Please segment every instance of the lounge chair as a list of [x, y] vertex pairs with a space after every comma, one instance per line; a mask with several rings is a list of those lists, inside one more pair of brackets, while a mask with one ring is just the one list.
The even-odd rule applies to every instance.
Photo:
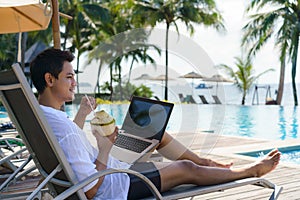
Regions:
[[222, 104], [218, 96], [216, 95], [212, 95], [213, 100], [214, 98], [215, 104]]
[[179, 93], [178, 95], [181, 103], [185, 103], [186, 102], [186, 98], [184, 97], [182, 93]]
[[188, 95], [186, 96], [186, 100], [188, 103], [192, 103], [195, 104], [196, 102], [193, 97], [192, 95]]
[[[13, 70], [5, 72], [0, 72], [0, 93], [1, 99], [8, 112], [11, 119], [14, 123], [29, 151], [40, 173], [45, 179], [27, 199], [33, 199], [47, 184], [50, 194], [58, 200], [65, 199], [69, 197], [76, 199], [86, 199], [86, 198], [81, 188], [104, 175], [114, 173], [126, 173], [133, 174], [141, 178], [148, 186], [156, 199], [175, 199], [194, 196], [250, 184], [254, 184], [273, 189], [273, 193], [270, 199], [276, 199], [281, 191], [281, 187], [279, 187], [262, 178], [250, 178], [212, 186], [202, 187], [191, 185], [184, 185], [175, 188], [165, 193], [160, 194], [152, 183], [144, 176], [136, 172], [129, 170], [109, 169], [98, 172], [82, 181], [78, 182], [75, 175], [66, 159], [64, 154], [57, 141], [52, 131], [46, 121], [35, 97], [31, 90], [21, 69], [18, 65], [14, 65]], [[0, 194], [0, 199], [3, 198]]]
[[204, 95], [199, 95], [199, 97], [201, 100], [203, 104], [209, 104]]
[[[26, 146], [39, 172], [44, 179], [35, 190], [26, 198], [31, 199], [42, 194], [40, 193], [44, 191], [44, 187], [47, 187], [47, 192], [54, 196], [56, 196], [65, 190], [75, 185], [78, 181], [67, 160], [43, 114], [35, 96], [34, 95], [27, 81], [21, 68], [18, 64], [14, 64], [11, 70], [0, 72], [0, 94], [1, 100], [8, 113], [9, 117], [15, 125], [17, 130]], [[130, 170], [119, 170], [109, 169], [98, 173], [102, 176], [111, 173], [130, 173], [142, 178], [142, 180], [147, 180], [152, 187], [151, 188], [156, 195], [160, 195], [154, 185], [145, 177], [141, 174]], [[80, 199], [87, 199], [82, 189], [79, 189], [69, 198]], [[10, 195], [0, 194], [0, 199], [10, 198]], [[94, 180], [92, 176], [88, 181]], [[57, 198], [61, 200], [66, 198]], [[99, 174], [95, 174], [96, 177]]]
[[10, 137], [4, 137], [0, 138], [0, 165], [2, 168], [2, 172], [0, 176], [1, 181], [0, 188], [0, 192], [5, 191], [5, 190], [9, 184], [14, 183], [15, 183], [22, 178], [35, 169], [35, 166], [29, 166], [29, 162], [33, 159], [30, 158], [32, 157], [27, 155], [27, 150], [22, 140], [18, 138]]

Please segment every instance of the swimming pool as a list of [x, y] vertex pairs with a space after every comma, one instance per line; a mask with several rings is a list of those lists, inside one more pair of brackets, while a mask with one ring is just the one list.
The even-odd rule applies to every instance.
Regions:
[[[295, 139], [300, 138], [299, 133], [299, 125], [298, 120], [300, 117], [300, 112], [298, 107], [288, 106], [258, 105], [260, 106], [219, 105], [179, 104], [175, 104], [174, 108], [167, 127], [167, 131], [174, 132], [196, 132], [203, 131], [214, 134], [238, 136], [271, 140], [278, 140]], [[129, 104], [105, 104], [97, 106], [97, 110], [103, 109], [116, 118], [117, 125], [121, 125]], [[70, 105], [66, 105], [66, 111], [71, 118], [74, 117], [79, 105], [72, 104]], [[7, 117], [2, 111], [5, 111], [3, 107], [0, 107], [0, 119]], [[93, 117], [92, 114], [86, 119], [89, 120]]]
[[[298, 121], [300, 113], [299, 108], [291, 106], [281, 106], [261, 105], [257, 106], [223, 105], [210, 105], [188, 104], [175, 104], [170, 120], [167, 127], [167, 131], [178, 132], [195, 132], [196, 135], [200, 131], [208, 132], [206, 133], [256, 138], [271, 140], [283, 140], [300, 138], [298, 133], [299, 129]], [[129, 104], [106, 104], [104, 105], [99, 105], [97, 110], [103, 109], [115, 117], [117, 125], [121, 125], [127, 111]], [[291, 162], [296, 164], [300, 164], [300, 146], [291, 147], [279, 148], [282, 153], [282, 162]], [[75, 115], [79, 105], [72, 104], [65, 107], [66, 111], [72, 119]], [[258, 151], [256, 152], [249, 152], [242, 155], [257, 157], [267, 152], [263, 151]], [[8, 116], [2, 111], [6, 111], [0, 107], [0, 121]], [[87, 117], [87, 122], [93, 117], [92, 114]]]
[[[296, 164], [300, 165], [300, 146], [296, 145], [298, 146], [292, 146], [280, 148], [278, 148], [282, 155], [280, 161], [288, 164]], [[250, 152], [240, 153], [238, 154], [248, 156], [259, 158], [260, 158], [267, 154], [271, 149], [267, 149], [269, 150], [262, 150]]]
[[[298, 120], [300, 117], [300, 112], [298, 107], [288, 106], [258, 105], [260, 106], [220, 105], [210, 105], [188, 104], [175, 104], [170, 120], [167, 127], [167, 131], [178, 132], [195, 132], [204, 131], [210, 133], [216, 134], [238, 136], [256, 138], [271, 140], [283, 140], [300, 138], [299, 133], [299, 125]], [[115, 105], [108, 104], [104, 105], [99, 105], [97, 110], [103, 109], [115, 117], [118, 125], [121, 125], [125, 114], [128, 108], [129, 104], [123, 104]], [[78, 105], [67, 105], [66, 110], [72, 118], [76, 112]], [[87, 118], [91, 119], [92, 115]]]

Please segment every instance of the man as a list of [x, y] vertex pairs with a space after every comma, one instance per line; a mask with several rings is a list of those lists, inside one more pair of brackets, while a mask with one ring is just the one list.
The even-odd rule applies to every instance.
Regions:
[[[96, 172], [109, 168], [129, 168], [141, 172], [152, 181], [159, 191], [166, 191], [178, 185], [188, 183], [200, 185], [209, 185], [222, 183], [248, 177], [259, 177], [273, 170], [279, 162], [280, 158], [280, 152], [276, 150], [271, 151], [265, 158], [253, 164], [243, 168], [231, 169], [232, 163], [228, 164], [223, 164], [199, 157], [192, 152], [186, 149], [178, 142], [166, 133], [161, 143], [157, 148], [164, 155], [170, 159], [178, 159], [169, 163], [159, 162], [138, 163], [131, 166], [128, 164], [119, 161], [109, 155], [110, 151], [118, 132], [117, 126], [110, 136], [104, 137], [99, 134], [93, 133], [96, 138], [97, 144], [97, 149], [93, 148], [82, 129], [86, 117], [91, 111], [86, 98], [82, 99], [80, 108], [73, 122], [60, 109], [64, 103], [73, 100], [76, 86], [75, 75], [71, 62], [75, 58], [70, 52], [53, 49], [47, 49], [36, 57], [31, 64], [31, 72], [32, 80], [39, 94], [38, 100], [45, 115], [65, 154], [67, 159], [79, 180], [80, 181]], [[144, 197], [150, 195], [150, 191], [138, 180], [125, 174], [113, 174], [100, 178], [83, 188], [87, 198], [102, 199], [135, 199]], [[95, 98], [90, 98], [91, 103], [94, 108], [96, 107]], [[178, 149], [184, 149], [180, 155], [176, 153]]]

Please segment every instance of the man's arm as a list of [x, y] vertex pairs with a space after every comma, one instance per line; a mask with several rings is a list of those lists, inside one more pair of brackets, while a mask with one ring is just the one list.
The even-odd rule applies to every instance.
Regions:
[[[92, 112], [91, 107], [92, 105], [94, 110], [97, 106], [95, 98], [91, 97], [88, 97], [89, 99], [89, 101], [87, 99], [86, 97], [82, 97], [79, 109], [73, 121], [74, 121], [82, 130], [87, 116], [87, 115], [91, 113]], [[90, 107], [89, 103], [90, 100], [91, 104], [91, 105]]]
[[[109, 156], [110, 151], [114, 142], [115, 142], [118, 133], [118, 129], [116, 126], [114, 133], [106, 137], [102, 136], [98, 133], [95, 130], [93, 133], [97, 141], [98, 150], [99, 150], [98, 156], [95, 162], [97, 171], [105, 170], [107, 168], [107, 164]], [[100, 179], [99, 177], [97, 184], [85, 193], [88, 199], [92, 199], [96, 194], [99, 188], [103, 182], [104, 178], [105, 177], [101, 177]]]

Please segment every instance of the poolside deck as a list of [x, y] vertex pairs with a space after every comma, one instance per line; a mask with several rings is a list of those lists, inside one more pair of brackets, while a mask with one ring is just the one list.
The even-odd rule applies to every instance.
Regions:
[[[215, 135], [204, 133], [199, 134], [187, 133], [181, 133], [176, 135], [172, 134], [175, 137], [197, 153], [201, 151], [201, 155], [216, 160], [226, 162], [234, 161], [236, 167], [237, 166], [247, 164], [254, 161], [256, 159], [246, 156], [238, 155], [235, 153], [253, 151], [263, 149], [271, 149], [277, 147], [282, 147], [300, 144], [300, 140], [282, 141], [269, 141], [245, 138]], [[300, 166], [280, 163], [278, 167], [271, 173], [265, 176], [265, 178], [278, 185], [283, 186], [283, 190], [278, 199], [287, 200], [294, 200], [299, 199], [300, 193], [299, 189], [300, 183]], [[250, 186], [245, 186], [214, 193], [202, 195], [193, 199], [219, 199], [225, 200], [248, 199], [263, 200], [268, 199], [271, 193], [271, 190], [249, 185]], [[26, 185], [26, 190], [30, 190], [29, 186], [35, 187], [37, 182], [35, 182], [30, 179], [27, 181], [18, 183], [17, 185], [10, 187], [11, 192], [15, 192], [18, 191]], [[26, 198], [17, 198], [21, 200]]]
[[[235, 166], [241, 166], [255, 161], [255, 159], [247, 156], [237, 155], [236, 153], [256, 151], [257, 150], [270, 149], [298, 145], [300, 144], [300, 139], [285, 141], [270, 141], [254, 139], [229, 136], [214, 135], [204, 133], [196, 135], [192, 133], [186, 133], [174, 136], [181, 141], [184, 136], [185, 140], [193, 140], [193, 142], [189, 145], [192, 150], [199, 153], [203, 156], [216, 160], [226, 162], [233, 161]], [[272, 172], [263, 177], [274, 183], [283, 187], [283, 189], [278, 199], [287, 200], [294, 200], [299, 199], [300, 193], [299, 189], [300, 185], [300, 166], [282, 163], [280, 163], [278, 167]], [[224, 200], [248, 199], [263, 200], [268, 199], [272, 191], [267, 189], [249, 185], [220, 192], [203, 195], [193, 198], [196, 199], [206, 200], [210, 199], [217, 200], [217, 199]]]

